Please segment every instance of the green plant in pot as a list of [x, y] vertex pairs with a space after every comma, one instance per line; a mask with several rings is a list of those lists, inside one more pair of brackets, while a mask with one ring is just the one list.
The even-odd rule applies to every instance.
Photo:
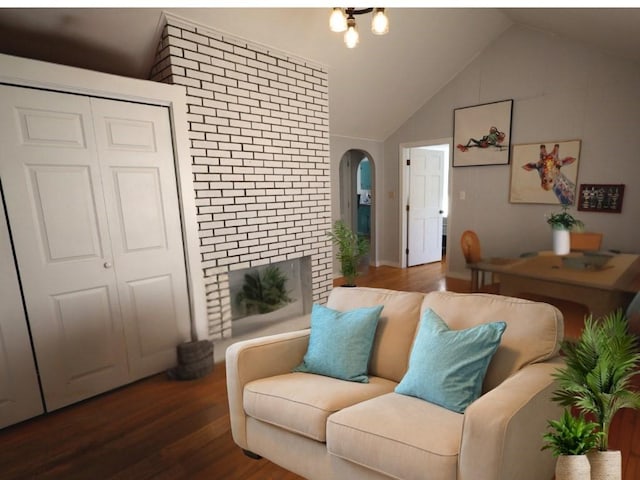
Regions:
[[577, 341], [564, 340], [562, 347], [566, 361], [565, 367], [558, 370], [554, 375], [559, 384], [552, 399], [567, 407], [574, 407], [584, 414], [593, 418], [601, 435], [598, 444], [598, 452], [589, 453], [593, 480], [621, 479], [621, 453], [617, 451], [609, 451], [608, 439], [610, 426], [615, 415], [622, 408], [640, 408], [640, 395], [633, 387], [633, 377], [637, 374], [640, 361], [636, 337], [628, 331], [628, 323], [622, 310], [618, 309], [596, 320], [591, 316], [586, 317], [583, 332]]
[[569, 409], [565, 409], [560, 420], [551, 420], [547, 423], [550, 430], [542, 436], [546, 443], [541, 450], [550, 449], [554, 457], [558, 458], [556, 465], [555, 480], [590, 480], [590, 465], [586, 454], [598, 445], [603, 432], [597, 431], [598, 424], [586, 420], [584, 415], [573, 416]]
[[546, 216], [547, 223], [552, 227], [553, 241], [553, 249], [555, 254], [560, 255], [564, 255], [570, 252], [570, 231], [584, 228], [583, 222], [577, 219], [568, 212], [569, 204], [563, 204], [561, 212], [557, 212]]
[[341, 219], [334, 223], [332, 230], [326, 233], [337, 248], [336, 255], [341, 267], [341, 273], [345, 280], [345, 286], [355, 286], [355, 279], [359, 272], [359, 264], [369, 250], [369, 241], [364, 237], [360, 236], [348, 227]]

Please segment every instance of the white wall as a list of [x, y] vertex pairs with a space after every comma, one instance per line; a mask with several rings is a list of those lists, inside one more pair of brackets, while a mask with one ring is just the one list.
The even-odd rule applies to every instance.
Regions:
[[[577, 183], [626, 183], [622, 214], [572, 212], [586, 224], [587, 230], [604, 232], [603, 248], [638, 252], [640, 231], [640, 192], [637, 181], [640, 177], [636, 138], [640, 128], [640, 65], [593, 50], [581, 44], [523, 27], [514, 26], [504, 33], [385, 142], [383, 175], [385, 192], [397, 191], [399, 144], [425, 139], [453, 136], [453, 109], [505, 99], [514, 99], [512, 126], [512, 144], [546, 142], [558, 140], [581, 139], [582, 143]], [[451, 276], [468, 276], [457, 240], [465, 229], [474, 229], [480, 237], [484, 256], [510, 256], [523, 252], [551, 248], [551, 234], [543, 215], [559, 209], [553, 205], [509, 204], [510, 166], [484, 166], [451, 169], [452, 205], [449, 220], [449, 268]], [[399, 229], [397, 195], [392, 199], [386, 197], [379, 214], [388, 234], [380, 236], [379, 255], [397, 263], [399, 254], [398, 237], [393, 232]], [[460, 191], [466, 192], [466, 200], [460, 200]]]

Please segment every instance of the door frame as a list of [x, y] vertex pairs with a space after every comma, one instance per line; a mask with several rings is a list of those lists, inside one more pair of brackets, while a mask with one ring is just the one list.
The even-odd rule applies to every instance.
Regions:
[[[398, 165], [399, 171], [400, 189], [398, 205], [400, 222], [399, 241], [399, 256], [401, 268], [407, 268], [407, 258], [406, 251], [408, 238], [407, 233], [408, 217], [406, 209], [409, 191], [409, 180], [408, 176], [409, 172], [406, 166], [406, 156], [405, 151], [413, 148], [443, 145], [449, 145], [449, 155], [447, 173], [447, 186], [448, 210], [450, 215], [451, 195], [450, 196], [451, 175], [451, 154], [453, 146], [453, 137], [443, 138], [412, 142], [400, 143], [399, 148], [399, 160]], [[447, 225], [447, 238], [449, 227], [450, 223], [448, 220]], [[447, 253], [451, 242], [447, 242]]]
[[35, 88], [102, 98], [168, 107], [171, 125], [173, 150], [180, 210], [188, 290], [191, 314], [192, 337], [208, 338], [204, 273], [201, 262], [195, 199], [191, 167], [190, 144], [187, 129], [188, 125], [186, 93], [184, 87], [143, 80], [124, 77], [41, 61], [0, 54], [0, 83], [21, 87]]

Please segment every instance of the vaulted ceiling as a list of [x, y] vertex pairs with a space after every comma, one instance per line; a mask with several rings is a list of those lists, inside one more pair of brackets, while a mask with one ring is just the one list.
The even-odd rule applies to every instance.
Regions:
[[507, 29], [516, 24], [524, 25], [580, 42], [640, 64], [640, 9], [495, 9], [389, 8], [390, 32], [384, 36], [374, 36], [369, 30], [368, 17], [357, 17], [361, 39], [360, 44], [353, 50], [345, 48], [341, 35], [328, 31], [329, 8], [156, 8], [28, 9], [0, 8], [0, 52], [138, 78], [148, 78], [163, 23], [163, 12], [324, 65], [329, 71], [331, 135], [380, 140], [386, 138]]

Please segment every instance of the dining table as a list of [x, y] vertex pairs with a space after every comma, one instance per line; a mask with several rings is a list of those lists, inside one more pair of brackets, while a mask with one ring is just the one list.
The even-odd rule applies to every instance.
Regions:
[[585, 305], [593, 316], [597, 318], [619, 308], [625, 309], [640, 289], [640, 255], [627, 253], [572, 252], [566, 255], [556, 255], [547, 251], [527, 254], [514, 258], [487, 258], [467, 266], [473, 270], [481, 272], [490, 272], [499, 278], [499, 294], [517, 297], [527, 293], [576, 302]]

